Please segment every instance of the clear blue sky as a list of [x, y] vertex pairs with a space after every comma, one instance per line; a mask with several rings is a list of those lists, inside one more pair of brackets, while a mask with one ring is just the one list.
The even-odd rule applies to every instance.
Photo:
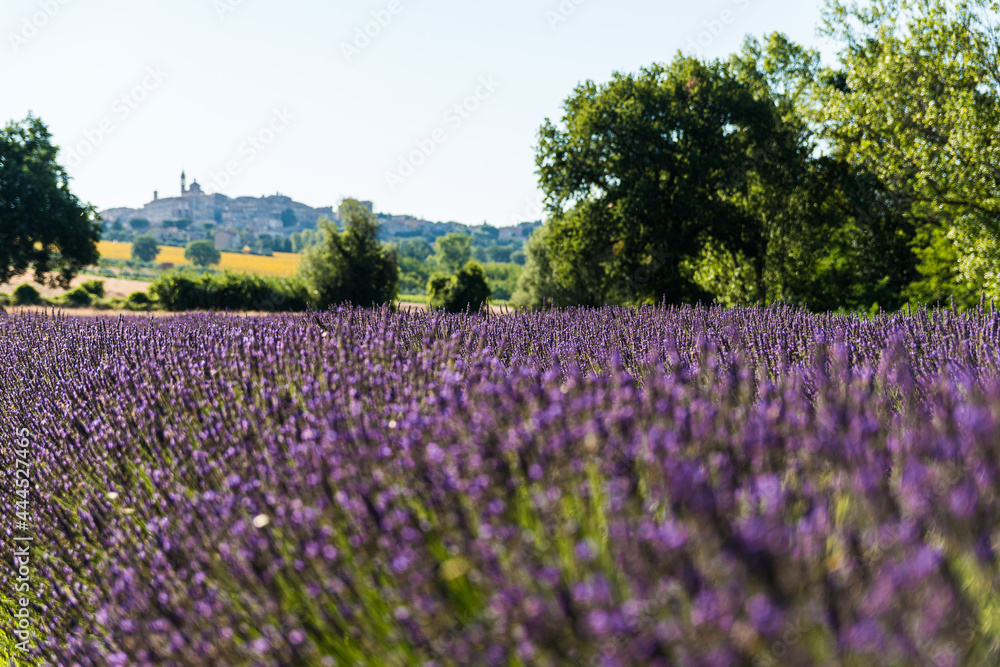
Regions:
[[[445, 0], [366, 0], [360, 1], [276, 0], [4, 0], [0, 23], [0, 121], [25, 118], [30, 109], [50, 126], [79, 197], [102, 208], [143, 205], [157, 189], [161, 196], [176, 196], [182, 167], [207, 190], [232, 196], [282, 193], [313, 206], [334, 205], [346, 195], [374, 201], [376, 210], [417, 215], [433, 220], [502, 225], [539, 217], [533, 146], [542, 120], [561, 116], [560, 104], [582, 80], [606, 81], [614, 71], [636, 71], [640, 66], [671, 60], [678, 50], [692, 54], [699, 39], [704, 57], [723, 56], [738, 49], [745, 35], [781, 31], [798, 41], [828, 51], [830, 44], [816, 37], [822, 0], [709, 0], [702, 2], [635, 0], [507, 0], [500, 2]], [[367, 30], [375, 35], [367, 44], [356, 36], [378, 18]]]

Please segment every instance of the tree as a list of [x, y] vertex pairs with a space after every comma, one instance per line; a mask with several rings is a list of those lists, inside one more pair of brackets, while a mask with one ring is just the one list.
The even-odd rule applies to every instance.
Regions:
[[144, 235], [135, 238], [132, 243], [131, 255], [133, 258], [143, 262], [150, 262], [154, 261], [159, 253], [159, 247], [154, 237], [148, 235]]
[[294, 211], [290, 208], [286, 208], [281, 214], [281, 220], [284, 228], [291, 227], [298, 225], [298, 220], [296, 215]]
[[[823, 32], [843, 43], [839, 67], [824, 74], [829, 83], [816, 110], [829, 140], [850, 164], [869, 172], [882, 183], [897, 209], [914, 218], [922, 231], [914, 237], [917, 253], [924, 256], [919, 268], [930, 292], [921, 287], [917, 292], [931, 294], [944, 285], [991, 284], [993, 296], [1000, 296], [998, 281], [987, 276], [1000, 273], [1000, 146], [995, 137], [1000, 123], [1000, 68], [996, 57], [1000, 44], [1000, 23], [997, 18], [998, 4], [990, 0], [874, 0], [866, 7], [828, 0], [824, 16]], [[952, 275], [954, 266], [942, 260], [953, 255], [962, 275]], [[950, 250], [942, 245], [947, 238], [956, 242]]]
[[64, 168], [57, 162], [58, 150], [51, 142], [51, 135], [41, 120], [30, 115], [24, 121], [8, 123], [0, 132], [0, 285], [33, 269], [36, 282], [45, 282], [47, 273], [49, 284], [66, 288], [73, 277], [83, 268], [100, 260], [97, 245], [101, 235], [101, 222], [92, 206], [82, 204], [69, 188], [69, 178]]
[[213, 241], [207, 240], [200, 240], [189, 243], [186, 248], [184, 254], [184, 258], [196, 266], [206, 268], [213, 264], [218, 264], [221, 260], [221, 254], [215, 246]]
[[133, 230], [138, 231], [144, 230], [150, 228], [150, 223], [148, 219], [142, 218], [132, 218], [129, 223]]
[[[819, 220], [814, 219], [811, 154], [813, 150], [805, 122], [798, 117], [795, 100], [799, 80], [808, 78], [817, 67], [818, 56], [793, 45], [781, 36], [773, 36], [764, 46], [748, 40], [743, 53], [727, 61], [705, 63], [679, 55], [669, 66], [654, 65], [635, 75], [616, 74], [608, 84], [583, 83], [564, 104], [565, 113], [559, 126], [547, 120], [541, 130], [536, 163], [549, 214], [543, 253], [536, 244], [522, 283], [536, 295], [529, 299], [521, 289], [521, 302], [538, 302], [542, 292], [588, 305], [650, 301], [687, 302], [710, 298], [712, 281], [699, 280], [699, 269], [722, 258], [745, 288], [746, 301], [761, 302], [785, 298], [822, 234]], [[546, 278], [530, 274], [546, 266], [554, 275]], [[775, 91], [777, 81], [788, 88]]]
[[377, 219], [370, 210], [354, 199], [346, 199], [338, 209], [345, 228], [343, 232], [338, 231], [336, 224], [328, 219], [322, 219], [318, 225], [323, 238], [318, 244], [305, 250], [300, 267], [300, 275], [307, 286], [313, 307], [324, 309], [334, 305], [349, 303], [365, 307], [390, 302], [396, 297], [399, 275], [395, 250], [379, 242]]
[[467, 311], [478, 312], [487, 306], [492, 293], [482, 266], [475, 262], [470, 261], [453, 276], [436, 275], [432, 277], [428, 283], [429, 304], [433, 307], [443, 309], [448, 312], [457, 313]]
[[468, 263], [471, 257], [471, 249], [472, 237], [467, 234], [452, 232], [436, 240], [435, 247], [435, 256], [436, 264], [442, 272], [452, 274], [457, 272]]

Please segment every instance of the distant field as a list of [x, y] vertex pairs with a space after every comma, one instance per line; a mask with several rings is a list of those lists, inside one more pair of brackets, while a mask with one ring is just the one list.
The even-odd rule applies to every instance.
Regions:
[[[216, 268], [245, 273], [252, 273], [280, 277], [290, 277], [296, 274], [301, 255], [290, 253], [275, 253], [273, 257], [267, 257], [228, 252], [221, 252], [221, 263]], [[103, 241], [98, 244], [101, 257], [108, 259], [131, 259], [131, 243]], [[160, 252], [155, 261], [161, 263], [171, 263], [177, 266], [187, 266], [191, 264], [183, 258], [184, 248], [161, 246]]]

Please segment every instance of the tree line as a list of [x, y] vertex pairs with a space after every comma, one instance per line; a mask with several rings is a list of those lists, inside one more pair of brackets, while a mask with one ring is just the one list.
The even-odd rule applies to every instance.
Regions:
[[546, 121], [539, 133], [536, 164], [550, 219], [527, 245], [527, 264], [514, 299], [517, 306], [714, 301], [729, 305], [786, 302], [821, 310], [895, 310], [908, 303], [956, 302], [962, 307], [1000, 296], [1000, 82], [997, 3], [984, 0], [875, 0], [864, 7], [828, 0], [820, 31], [841, 45], [835, 67], [822, 67], [819, 54], [776, 34], [746, 40], [741, 50], [728, 58], [706, 61], [679, 54], [668, 64], [653, 65], [635, 74], [616, 73], [608, 83], [583, 82], [566, 101], [560, 122]]

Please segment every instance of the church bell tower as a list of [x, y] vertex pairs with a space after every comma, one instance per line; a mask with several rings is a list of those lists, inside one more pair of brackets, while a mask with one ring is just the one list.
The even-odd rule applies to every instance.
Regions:
[[186, 183], [186, 175], [184, 171], [182, 169], [181, 180], [181, 193], [182, 195], [186, 193], [187, 192]]

